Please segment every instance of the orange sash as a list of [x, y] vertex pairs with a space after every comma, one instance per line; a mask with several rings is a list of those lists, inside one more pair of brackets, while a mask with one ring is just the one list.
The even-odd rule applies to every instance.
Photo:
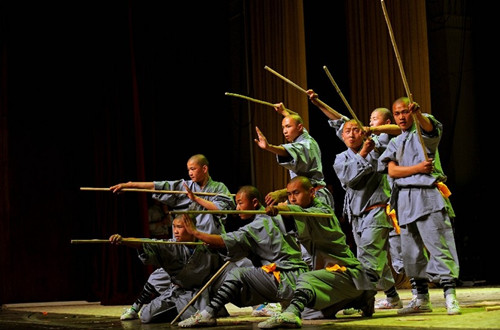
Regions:
[[451, 195], [451, 191], [448, 188], [445, 183], [441, 182], [437, 182], [436, 185], [438, 189], [443, 196], [443, 197], [447, 198]]
[[270, 263], [272, 264], [264, 265], [261, 267], [264, 271], [268, 273], [272, 272], [275, 278], [277, 279], [278, 283], [280, 283], [280, 271], [276, 271], [276, 264], [274, 263]]
[[339, 271], [344, 272], [348, 269], [344, 266], [339, 266], [338, 264], [334, 264], [336, 265], [331, 266], [324, 268], [328, 271], [333, 272]]
[[386, 210], [386, 212], [390, 219], [395, 230], [397, 234], [400, 234], [400, 227], [397, 220], [396, 213], [394, 209], [392, 210], [390, 209], [390, 205], [387, 205]]

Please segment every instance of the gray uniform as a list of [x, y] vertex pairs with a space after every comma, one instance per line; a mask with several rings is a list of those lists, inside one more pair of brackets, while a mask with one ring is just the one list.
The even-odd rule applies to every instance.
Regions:
[[[434, 159], [434, 171], [430, 174], [417, 174], [402, 178], [395, 178], [391, 198], [391, 205], [396, 211], [401, 228], [401, 242], [405, 271], [409, 277], [426, 279], [440, 282], [457, 279], [459, 274], [459, 264], [451, 221], [455, 215], [449, 199], [444, 197], [437, 188], [437, 182], [446, 182], [446, 177], [442, 170], [438, 152], [438, 147], [442, 134], [442, 124], [429, 114], [422, 114], [429, 118], [434, 128], [432, 132], [428, 133], [422, 131], [422, 136], [429, 158]], [[414, 123], [413, 127], [390, 141], [387, 148], [379, 159], [382, 168], [386, 168], [389, 161], [395, 161], [401, 166], [412, 166], [425, 160], [421, 144]]]
[[[154, 181], [155, 190], [164, 190], [185, 191], [184, 183], [186, 183], [190, 190], [194, 192], [200, 192], [217, 193], [220, 195], [210, 196], [201, 196], [214, 203], [219, 210], [230, 210], [236, 207], [234, 200], [228, 189], [223, 183], [214, 181], [210, 178], [203, 189], [196, 183], [191, 180], [159, 181]], [[201, 205], [192, 202], [186, 194], [153, 194], [153, 198], [158, 200], [175, 210], [201, 210], [205, 209]], [[224, 223], [227, 215], [203, 214], [196, 215], [196, 226], [199, 231], [215, 234], [219, 234], [224, 232]]]
[[302, 259], [300, 248], [294, 236], [287, 234], [281, 216], [271, 217], [264, 214], [257, 214], [252, 222], [232, 232], [221, 234], [227, 249], [227, 257], [234, 260], [252, 256], [256, 257], [264, 267], [269, 267], [274, 264], [275, 268], [267, 270], [256, 267], [236, 267], [229, 271], [225, 278], [221, 288], [213, 300], [220, 304], [231, 302], [239, 307], [252, 306], [267, 302], [274, 302], [287, 303], [292, 298], [298, 276], [308, 269], [307, 265]]
[[[223, 183], [214, 181], [210, 178], [203, 189], [196, 183], [191, 180], [159, 181], [154, 182], [155, 190], [162, 190], [185, 191], [184, 182], [194, 192], [201, 192], [220, 193], [220, 195], [202, 197], [214, 203], [220, 210], [235, 209], [234, 199], [231, 197], [228, 189]], [[186, 194], [153, 194], [153, 198], [165, 204], [170, 208], [176, 210], [183, 210], [187, 209], [194, 210], [202, 210], [203, 208], [198, 204], [192, 202]], [[205, 214], [200, 214], [196, 216], [196, 225], [198, 230], [214, 234], [219, 234], [225, 231], [224, 229], [225, 215]], [[150, 274], [148, 281], [160, 295], [159, 299], [164, 295], [166, 288], [171, 287], [170, 274], [160, 267]], [[249, 264], [250, 260], [243, 260], [239, 262]], [[141, 318], [145, 313], [141, 311]], [[169, 293], [166, 292], [168, 298]], [[149, 316], [144, 317], [149, 319]]]
[[[352, 307], [357, 308], [363, 307], [370, 298], [375, 296], [376, 292], [374, 284], [370, 282], [361, 264], [353, 254], [346, 242], [346, 238], [330, 206], [322, 203], [315, 197], [312, 207], [305, 208], [295, 205], [288, 205], [291, 212], [326, 213], [332, 214], [331, 218], [300, 216], [295, 216], [299, 239], [314, 259], [314, 270], [308, 272], [301, 275], [297, 283], [297, 290], [302, 289], [310, 290], [314, 295], [314, 304], [310, 307], [316, 310], [321, 310], [325, 316], [333, 316], [339, 310]], [[332, 269], [336, 265], [346, 267], [345, 271], [336, 271]]]
[[[161, 267], [165, 271], [161, 272], [156, 271], [159, 276], [168, 276], [161, 282], [162, 288], [161, 294], [143, 307], [141, 311], [140, 318], [143, 323], [148, 323], [168, 313], [171, 319], [175, 317], [222, 266], [224, 262], [219, 253], [216, 253], [210, 250], [204, 245], [191, 246], [174, 244], [170, 245], [164, 244], [144, 244], [144, 250], [138, 255], [143, 263]], [[209, 303], [211, 290], [205, 290], [200, 296], [183, 314], [180, 318], [185, 319], [192, 315], [198, 310], [202, 309]], [[219, 281], [214, 281], [212, 287], [217, 288], [221, 282], [221, 277], [218, 277]]]
[[349, 148], [343, 152], [336, 155], [334, 169], [345, 191], [343, 214], [351, 224], [354, 238], [357, 248], [357, 257], [373, 280], [378, 282], [378, 288], [385, 291], [394, 286], [395, 282], [388, 261], [388, 246], [389, 232], [394, 228], [386, 212], [386, 206], [390, 197], [390, 188], [385, 174], [378, 172], [378, 151], [373, 150], [365, 158]]
[[319, 188], [316, 192], [316, 197], [326, 204], [331, 206], [334, 210], [334, 201], [333, 196], [329, 190], [327, 189], [322, 168], [321, 152], [318, 144], [314, 138], [310, 136], [308, 132], [304, 129], [303, 133], [299, 136], [291, 143], [281, 144], [289, 154], [288, 158], [277, 155], [277, 160], [279, 164], [289, 170], [290, 177], [291, 179], [297, 176], [304, 176], [309, 178], [314, 187]]
[[[389, 233], [389, 251], [391, 258], [391, 263], [394, 270], [399, 274], [403, 272], [404, 268], [401, 253], [401, 239], [399, 233], [398, 234], [394, 228], [392, 228]], [[372, 153], [375, 159], [379, 158], [381, 153], [386, 149], [387, 145], [392, 137], [386, 133], [382, 133], [378, 135], [372, 134], [371, 138], [375, 143], [375, 147]], [[329, 125], [336, 130], [336, 134], [342, 141], [342, 130], [345, 123], [345, 119], [340, 119], [338, 120], [329, 120]], [[392, 185], [392, 181], [385, 173], [384, 175], [388, 182], [390, 188]], [[345, 211], [345, 205], [346, 201], [344, 199], [344, 213]], [[357, 233], [356, 232], [353, 227], [353, 233]], [[356, 235], [354, 236], [355, 240], [356, 240]], [[357, 240], [355, 244], [358, 244]], [[334, 167], [335, 170], [335, 164]], [[392, 273], [391, 276], [392, 279]]]

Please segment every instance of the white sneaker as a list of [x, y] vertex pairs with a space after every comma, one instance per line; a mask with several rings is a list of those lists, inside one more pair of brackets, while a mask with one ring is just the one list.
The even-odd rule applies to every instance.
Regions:
[[196, 313], [187, 319], [184, 320], [178, 323], [179, 328], [180, 327], [186, 328], [199, 327], [205, 327], [216, 326], [217, 322], [215, 318], [205, 311], [200, 311], [202, 312], [197, 311]]
[[397, 310], [398, 315], [399, 314], [410, 314], [417, 313], [432, 312], [432, 306], [429, 299], [429, 295], [428, 294], [425, 298], [421, 299], [418, 298], [414, 296], [414, 297], [409, 303], [406, 307]]
[[450, 315], [456, 315], [461, 314], [461, 310], [457, 300], [455, 294], [448, 294], [445, 299], [446, 299], [446, 302], [445, 302], [447, 310], [447, 314]]
[[386, 297], [386, 298], [380, 300], [375, 303], [375, 309], [400, 309], [404, 306], [403, 305], [399, 297], [390, 298]]
[[138, 319], [139, 317], [138, 312], [137, 312], [131, 307], [126, 309], [125, 309], [120, 318], [120, 320], [131, 320]]

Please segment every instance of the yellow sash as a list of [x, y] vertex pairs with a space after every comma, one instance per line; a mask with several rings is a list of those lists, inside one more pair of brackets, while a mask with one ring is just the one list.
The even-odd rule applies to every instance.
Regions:
[[339, 266], [338, 264], [334, 264], [336, 265], [331, 266], [324, 268], [328, 271], [333, 272], [339, 271], [344, 272], [348, 269], [344, 266]]
[[443, 196], [443, 197], [447, 198], [451, 195], [451, 191], [449, 189], [446, 185], [445, 183], [441, 182], [437, 182], [436, 185], [438, 189]]
[[277, 279], [278, 283], [280, 283], [280, 271], [276, 271], [276, 264], [274, 263], [270, 263], [272, 264], [265, 265], [261, 267], [264, 271], [268, 273], [272, 272], [275, 278]]
[[390, 209], [390, 205], [387, 205], [386, 210], [386, 212], [390, 219], [395, 230], [397, 234], [400, 234], [400, 227], [397, 220], [396, 213], [394, 209], [392, 210]]

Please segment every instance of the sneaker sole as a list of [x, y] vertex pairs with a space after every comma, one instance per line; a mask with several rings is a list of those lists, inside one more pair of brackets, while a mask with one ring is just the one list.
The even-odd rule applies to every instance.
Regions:
[[432, 309], [428, 309], [424, 310], [419, 309], [405, 310], [401, 309], [397, 311], [398, 316], [399, 315], [407, 315], [412, 314], [427, 313], [432, 312]]

